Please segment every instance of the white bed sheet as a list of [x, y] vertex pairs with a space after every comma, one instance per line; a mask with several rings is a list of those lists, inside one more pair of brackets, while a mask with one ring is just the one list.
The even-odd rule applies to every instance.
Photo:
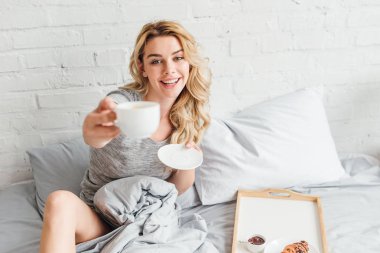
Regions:
[[[297, 191], [321, 196], [324, 215], [329, 253], [355, 253], [359, 252], [374, 253], [380, 252], [380, 174], [379, 161], [370, 157], [362, 155], [349, 155], [340, 158], [349, 176], [341, 181], [321, 185], [293, 188]], [[39, 238], [42, 225], [41, 218], [37, 211], [35, 200], [35, 189], [34, 182], [30, 181], [8, 187], [0, 191], [0, 253], [16, 252], [21, 253], [25, 252], [31, 253], [38, 252]], [[208, 238], [221, 253], [231, 252], [235, 206], [234, 202], [206, 206], [200, 206], [182, 210], [183, 215], [198, 213], [207, 220], [209, 232]]]
[[[295, 187], [291, 189], [306, 194], [316, 195], [321, 197], [329, 253], [376, 253], [380, 252], [380, 169], [378, 160], [365, 155], [347, 154], [340, 157], [343, 165], [347, 173], [347, 177], [342, 180], [326, 184], [303, 187]], [[201, 206], [187, 210], [182, 211], [187, 214], [197, 212], [201, 215], [208, 221], [209, 233], [208, 237], [221, 252], [231, 252], [234, 221], [235, 203], [231, 202], [222, 204], [207, 206]]]

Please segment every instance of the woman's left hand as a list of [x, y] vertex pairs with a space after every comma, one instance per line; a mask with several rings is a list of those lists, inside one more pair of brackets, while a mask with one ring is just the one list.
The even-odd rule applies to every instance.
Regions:
[[192, 140], [190, 143], [189, 141], [186, 145], [185, 144], [186, 148], [193, 148], [202, 153], [202, 151], [200, 147], [196, 145]]

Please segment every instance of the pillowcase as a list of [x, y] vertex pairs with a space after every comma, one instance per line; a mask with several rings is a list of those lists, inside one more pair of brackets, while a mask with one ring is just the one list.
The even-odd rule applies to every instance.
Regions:
[[[89, 157], [89, 148], [84, 142], [82, 138], [58, 144], [49, 145], [44, 147], [36, 148], [27, 151], [32, 169], [36, 187], [36, 198], [38, 209], [41, 215], [43, 216], [46, 199], [51, 192], [58, 190], [67, 190], [72, 192], [78, 196], [81, 189], [80, 184], [86, 170], [90, 166]], [[178, 197], [176, 203], [182, 208], [187, 208], [199, 205], [201, 204], [198, 194], [194, 186], [193, 186], [184, 193]]]
[[206, 132], [201, 145], [204, 155], [204, 162], [197, 170], [195, 184], [202, 204], [207, 205], [236, 200], [237, 189], [283, 188], [320, 183], [337, 180], [345, 174], [338, 157], [329, 127], [320, 95], [314, 90], [300, 90], [299, 91], [286, 95], [249, 107], [227, 120], [212, 120], [210, 126]]
[[43, 147], [31, 149], [27, 151], [32, 169], [32, 171], [36, 186], [36, 198], [39, 211], [42, 216], [43, 214], [46, 199], [51, 192], [58, 190], [68, 190], [79, 196], [80, 190], [80, 184], [83, 178], [85, 171], [89, 165], [89, 147], [84, 142], [82, 138], [58, 144], [54, 144]]

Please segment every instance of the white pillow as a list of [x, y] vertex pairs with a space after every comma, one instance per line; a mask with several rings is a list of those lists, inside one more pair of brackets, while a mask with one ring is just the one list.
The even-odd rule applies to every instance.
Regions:
[[195, 184], [201, 200], [204, 205], [226, 202], [236, 199], [237, 189], [282, 188], [321, 183], [340, 179], [345, 173], [340, 163], [331, 134], [320, 95], [314, 90], [300, 90], [247, 108], [230, 119], [226, 120], [212, 120], [209, 128], [206, 132], [201, 146], [204, 154], [204, 161], [201, 167], [197, 169]]

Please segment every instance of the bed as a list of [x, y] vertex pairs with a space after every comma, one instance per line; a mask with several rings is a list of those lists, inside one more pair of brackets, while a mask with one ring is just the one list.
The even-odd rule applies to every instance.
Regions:
[[[297, 149], [297, 154], [307, 158], [307, 163], [297, 160], [297, 164], [289, 158], [292, 154], [286, 154], [288, 160], [281, 159], [281, 170], [276, 169], [276, 164], [266, 163], [261, 159], [269, 159], [273, 163], [273, 157], [263, 154], [269, 150], [255, 144], [260, 143], [269, 143], [256, 136], [250, 136], [256, 146], [248, 142], [246, 138], [238, 139], [241, 135], [249, 136], [253, 129], [246, 126], [247, 122], [252, 127], [252, 120], [258, 119], [244, 110], [233, 120], [214, 123], [202, 144], [205, 158], [204, 165], [201, 169], [197, 169], [196, 185], [178, 199], [178, 213], [180, 217], [196, 213], [206, 220], [208, 231], [206, 241], [213, 244], [220, 253], [231, 252], [236, 198], [236, 188], [260, 189], [266, 187], [286, 188], [303, 193], [321, 196], [329, 253], [380, 252], [380, 171], [379, 162], [376, 158], [363, 154], [335, 154], [339, 164], [319, 164], [332, 158], [322, 153], [329, 149], [324, 146], [317, 154], [314, 159], [306, 154], [309, 149], [305, 147], [301, 150]], [[78, 194], [81, 176], [88, 163], [88, 149], [80, 139], [69, 142], [57, 144], [28, 151], [33, 170], [34, 180], [14, 184], [5, 188], [0, 191], [0, 252], [4, 253], [13, 252], [38, 252], [42, 222], [41, 215], [48, 192], [58, 189], [66, 189]], [[242, 181], [230, 189], [222, 184], [235, 185], [238, 178], [246, 178], [258, 164], [268, 172], [272, 168], [275, 174], [284, 179], [273, 180], [262, 185], [254, 180]], [[240, 144], [243, 148], [234, 147], [235, 154], [222, 155], [223, 149], [217, 149], [223, 140], [231, 146]], [[223, 166], [233, 167], [237, 178], [219, 179], [217, 175], [226, 170]], [[259, 115], [269, 115], [268, 110], [264, 114], [263, 110], [277, 101], [272, 101], [259, 107], [249, 108], [249, 112], [255, 111]], [[277, 135], [276, 126], [266, 127], [254, 125], [261, 134], [263, 130], [274, 131]], [[280, 175], [284, 169], [287, 175], [287, 165], [291, 165], [292, 178], [285, 178]], [[273, 173], [257, 176], [261, 182], [266, 176], [273, 177]], [[299, 121], [284, 119], [290, 124], [303, 124]], [[317, 167], [317, 177], [310, 168], [316, 165], [325, 167]], [[342, 170], [342, 174], [334, 173], [333, 165]], [[231, 139], [227, 133], [221, 134], [221, 126], [232, 135]], [[328, 179], [323, 177], [324, 170], [328, 166]], [[296, 175], [307, 169], [307, 175], [298, 176]], [[286, 105], [285, 113], [294, 116]], [[209, 172], [215, 175], [203, 182], [204, 177], [210, 177]], [[294, 135], [286, 134], [290, 139], [294, 141]], [[322, 135], [312, 132], [319, 140]], [[317, 152], [315, 145], [315, 140], [312, 152]], [[302, 171], [295, 169], [298, 165], [302, 167]], [[294, 101], [294, 94], [292, 98], [284, 102]], [[248, 155], [247, 149], [255, 151]], [[308, 143], [306, 134], [301, 134]], [[283, 146], [282, 152], [290, 147]], [[274, 107], [276, 111], [283, 107]], [[288, 132], [295, 129], [286, 128]], [[265, 125], [271, 122], [267, 119]], [[249, 166], [249, 171], [243, 169]], [[265, 122], [261, 118], [258, 122]], [[282, 128], [285, 124], [278, 124]], [[240, 161], [239, 156], [245, 158]], [[221, 194], [215, 193], [223, 190]], [[280, 144], [284, 145], [284, 139]], [[297, 141], [297, 145], [302, 145]]]

